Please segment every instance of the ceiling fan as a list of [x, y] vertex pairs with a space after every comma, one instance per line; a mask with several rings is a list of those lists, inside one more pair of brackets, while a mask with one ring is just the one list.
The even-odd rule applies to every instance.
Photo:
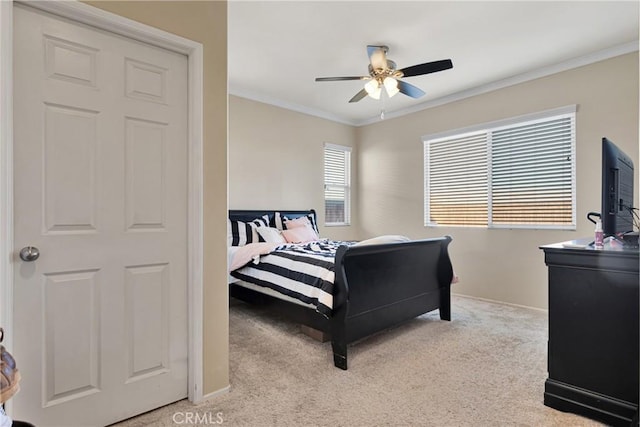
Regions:
[[370, 62], [368, 66], [369, 76], [363, 76], [331, 77], [319, 77], [314, 80], [318, 82], [329, 81], [368, 80], [364, 88], [351, 98], [349, 102], [357, 102], [368, 95], [375, 99], [380, 99], [383, 86], [390, 98], [399, 92], [414, 98], [418, 98], [426, 94], [421, 89], [402, 80], [402, 78], [428, 74], [449, 69], [453, 67], [452, 61], [449, 59], [429, 62], [412, 66], [398, 70], [394, 61], [387, 59], [386, 55], [389, 49], [388, 46], [380, 45], [368, 45], [367, 50]]

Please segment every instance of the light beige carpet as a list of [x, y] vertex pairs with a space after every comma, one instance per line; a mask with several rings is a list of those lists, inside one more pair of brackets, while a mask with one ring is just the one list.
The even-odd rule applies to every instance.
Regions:
[[320, 343], [302, 334], [297, 326], [275, 314], [240, 302], [232, 302], [230, 309], [230, 391], [198, 406], [183, 400], [116, 425], [122, 427], [193, 425], [264, 426], [583, 426], [601, 425], [581, 416], [554, 410], [543, 405], [544, 382], [546, 377], [547, 316], [545, 312], [453, 296], [452, 322], [440, 321], [437, 311], [417, 318], [403, 325], [360, 341], [349, 347], [349, 371], [334, 369], [330, 343]]

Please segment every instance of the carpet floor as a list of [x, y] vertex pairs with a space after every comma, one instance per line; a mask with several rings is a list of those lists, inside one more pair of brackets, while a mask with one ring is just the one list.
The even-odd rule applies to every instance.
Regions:
[[196, 406], [184, 400], [117, 424], [122, 427], [196, 425], [261, 426], [517, 426], [598, 426], [602, 425], [583, 417], [543, 406], [544, 382], [546, 378], [547, 314], [542, 311], [453, 296], [451, 322], [441, 321], [437, 311], [419, 317], [393, 329], [382, 332], [349, 346], [349, 369], [345, 372], [334, 367], [330, 342], [320, 343], [301, 333], [299, 326], [274, 313], [234, 300], [230, 306], [230, 391]]

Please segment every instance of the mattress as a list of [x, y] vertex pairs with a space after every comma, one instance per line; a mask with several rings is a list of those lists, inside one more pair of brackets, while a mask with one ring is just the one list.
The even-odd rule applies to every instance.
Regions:
[[232, 279], [242, 281], [244, 286], [251, 285], [252, 289], [288, 300], [292, 299], [303, 305], [310, 306], [326, 317], [330, 317], [333, 306], [334, 264], [336, 251], [339, 246], [352, 244], [352, 242], [335, 241], [327, 239], [301, 244], [291, 244], [279, 245], [267, 253], [254, 256], [246, 265], [230, 272]]

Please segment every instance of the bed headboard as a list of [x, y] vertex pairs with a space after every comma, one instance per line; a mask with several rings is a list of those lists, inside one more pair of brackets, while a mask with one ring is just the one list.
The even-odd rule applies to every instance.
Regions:
[[271, 227], [275, 227], [275, 212], [280, 212], [281, 216], [285, 216], [292, 219], [311, 214], [313, 215], [317, 222], [318, 218], [314, 209], [308, 210], [229, 210], [228, 219], [245, 222], [249, 222], [264, 215], [268, 215], [269, 219], [269, 223]]

